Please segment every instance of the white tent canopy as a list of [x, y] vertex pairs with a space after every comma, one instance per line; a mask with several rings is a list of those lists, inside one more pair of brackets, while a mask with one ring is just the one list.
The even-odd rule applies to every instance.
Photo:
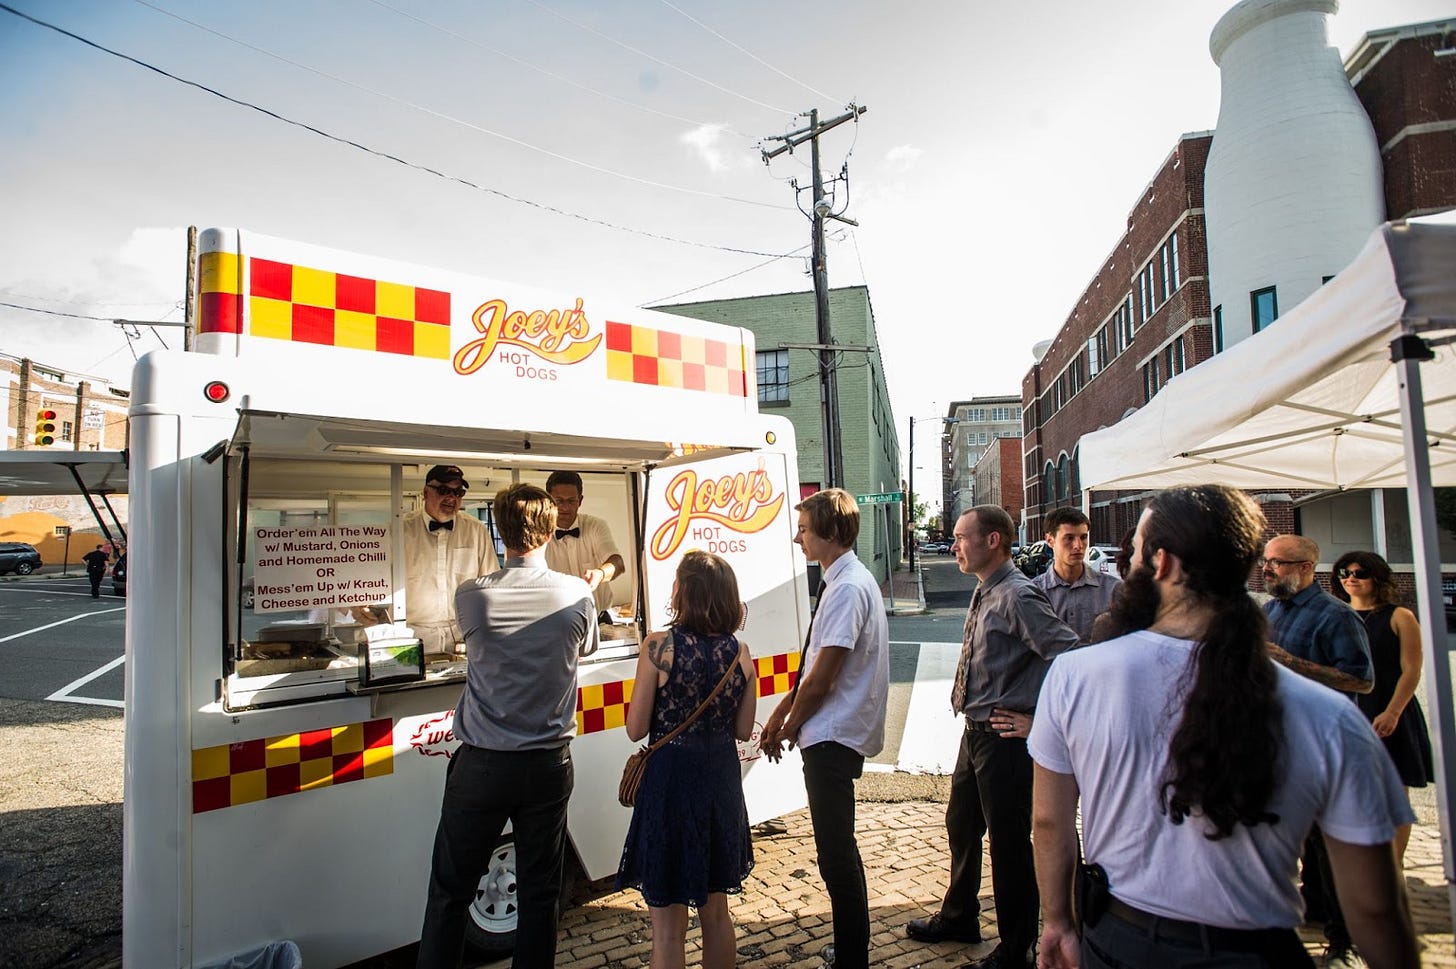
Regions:
[[[1170, 381], [1147, 405], [1112, 427], [1082, 437], [1078, 472], [1083, 489], [1126, 489], [1215, 482], [1244, 488], [1330, 489], [1406, 486], [1397, 368], [1391, 367], [1391, 340], [1412, 333], [1437, 344], [1443, 332], [1456, 331], [1456, 226], [1393, 222], [1378, 228], [1349, 267], [1270, 327]], [[1422, 365], [1432, 484], [1456, 486], [1456, 348], [1435, 344], [1436, 359]]]
[[1456, 861], [1453, 857], [1451, 807], [1456, 801], [1456, 725], [1432, 486], [1456, 484], [1456, 329], [1456, 224], [1387, 223], [1376, 230], [1358, 256], [1333, 280], [1271, 326], [1174, 379], [1144, 407], [1112, 427], [1084, 436], [1080, 444], [1080, 476], [1083, 489], [1140, 489], [1209, 482], [1262, 490], [1408, 487], [1424, 660], [1437, 769], [1437, 792], [1448, 899], [1456, 925]]

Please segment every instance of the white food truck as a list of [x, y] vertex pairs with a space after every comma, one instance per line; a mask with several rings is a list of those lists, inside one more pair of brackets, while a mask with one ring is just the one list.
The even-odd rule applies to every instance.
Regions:
[[[385, 612], [408, 643], [402, 517], [419, 503], [425, 470], [438, 463], [459, 465], [470, 485], [463, 511], [490, 524], [490, 500], [499, 488], [564, 469], [582, 474], [586, 511], [606, 519], [629, 565], [603, 618], [603, 647], [580, 665], [569, 840], [581, 872], [593, 880], [615, 872], [630, 814], [614, 798], [629, 743], [622, 728], [641, 636], [665, 625], [673, 571], [689, 549], [721, 553], [735, 568], [749, 613], [743, 634], [757, 657], [760, 724], [793, 685], [809, 611], [804, 556], [792, 542], [799, 489], [791, 424], [757, 412], [754, 337], [747, 330], [599, 303], [564, 286], [566, 298], [435, 269], [312, 247], [232, 229], [208, 229], [199, 235], [193, 351], [152, 353], [136, 364], [130, 416], [130, 590], [126, 637], [124, 960], [128, 967], [205, 966], [286, 938], [297, 943], [309, 968], [343, 966], [417, 941], [446, 764], [457, 744], [450, 727], [465, 675], [464, 658], [427, 664], [408, 648], [374, 648], [355, 619], [362, 608]], [[471, 941], [486, 948], [509, 947], [514, 927], [514, 852], [507, 832], [471, 911]], [[755, 824], [805, 804], [798, 760], [773, 766], [740, 745], [750, 817]]]

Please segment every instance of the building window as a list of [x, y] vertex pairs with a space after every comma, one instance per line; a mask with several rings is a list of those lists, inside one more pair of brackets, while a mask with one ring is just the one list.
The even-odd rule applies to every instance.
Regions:
[[984, 408], [973, 408], [966, 411], [965, 420], [975, 422], [983, 422], [986, 418], [986, 412]]
[[1071, 363], [1067, 371], [1070, 389], [1070, 396], [1075, 396], [1080, 390], [1084, 384], [1083, 369], [1083, 362], [1080, 353]]
[[[1088, 380], [1095, 378], [1100, 370], [1101, 361], [1105, 355], [1105, 327], [1088, 340], [1087, 347], [1088, 371]], [[1099, 346], [1103, 347], [1099, 353]]]
[[1052, 462], [1048, 461], [1045, 466], [1043, 480], [1043, 491], [1046, 496], [1048, 502], [1055, 500], [1055, 496], [1056, 476], [1055, 467]]
[[1143, 322], [1146, 323], [1153, 313], [1151, 287], [1151, 262], [1139, 273], [1138, 280], [1139, 296]]
[[789, 371], [787, 350], [757, 351], [757, 368], [758, 400], [760, 402], [789, 402]]
[[1272, 324], [1278, 317], [1276, 286], [1250, 292], [1252, 332], [1257, 333]]
[[1171, 272], [1172, 291], [1176, 291], [1181, 286], [1177, 237], [1176, 231], [1169, 239], [1167, 247]]
[[73, 422], [69, 421], [62, 421], [60, 439], [65, 442], [73, 442]]
[[1224, 348], [1224, 338], [1222, 314], [1222, 305], [1214, 307], [1213, 316], [1213, 341], [1215, 353], [1221, 353]]
[[991, 420], [994, 422], [1001, 422], [1019, 419], [1020, 415], [1019, 408], [1007, 407], [995, 407], [991, 409]]
[[1159, 375], [1159, 357], [1155, 355], [1149, 360], [1144, 369], [1144, 382], [1145, 402], [1150, 401], [1157, 392], [1160, 386]]
[[1063, 501], [1068, 500], [1070, 480], [1067, 454], [1062, 454], [1059, 459], [1057, 468], [1056, 495], [1057, 500]]

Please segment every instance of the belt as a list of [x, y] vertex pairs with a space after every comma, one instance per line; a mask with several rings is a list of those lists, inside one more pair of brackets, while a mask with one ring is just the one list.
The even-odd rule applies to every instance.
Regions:
[[1130, 925], [1145, 931], [1157, 939], [1182, 943], [1195, 947], [1236, 951], [1269, 952], [1295, 935], [1293, 930], [1285, 928], [1252, 929], [1237, 929], [1213, 926], [1155, 915], [1131, 906], [1112, 895], [1108, 895], [1106, 912]]
[[965, 720], [967, 730], [973, 732], [990, 734], [999, 736], [999, 732], [993, 728], [989, 720], [975, 720], [967, 716]]

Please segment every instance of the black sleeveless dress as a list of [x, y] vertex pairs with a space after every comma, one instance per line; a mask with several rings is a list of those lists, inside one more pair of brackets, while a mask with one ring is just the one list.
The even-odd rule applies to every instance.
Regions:
[[[1386, 604], [1374, 610], [1356, 611], [1365, 626], [1370, 645], [1375, 681], [1373, 692], [1355, 696], [1362, 713], [1371, 721], [1386, 709], [1393, 695], [1401, 673], [1399, 635], [1392, 629], [1391, 621], [1395, 606]], [[1404, 785], [1408, 787], [1423, 787], [1434, 780], [1432, 751], [1425, 717], [1418, 699], [1413, 697], [1402, 713], [1393, 732], [1382, 741], [1396, 767]]]
[[[754, 862], [734, 726], [738, 705], [746, 689], [755, 688], [738, 669], [707, 710], [683, 733], [649, 757], [633, 812], [616, 881], [617, 888], [637, 887], [650, 907], [678, 904], [700, 907], [712, 893], [738, 894]], [[655, 695], [650, 740], [654, 742], [689, 717], [737, 661], [740, 647], [734, 635], [703, 637], [673, 627], [674, 659], [666, 680]]]

